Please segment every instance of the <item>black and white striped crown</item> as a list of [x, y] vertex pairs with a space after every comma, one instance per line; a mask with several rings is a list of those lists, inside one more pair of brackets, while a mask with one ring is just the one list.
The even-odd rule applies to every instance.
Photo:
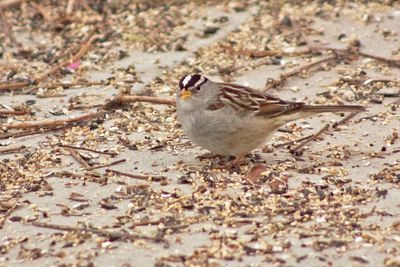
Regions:
[[185, 88], [188, 89], [194, 87], [200, 86], [205, 83], [208, 79], [205, 77], [199, 74], [193, 74], [189, 75], [186, 75], [182, 77], [179, 83], [179, 86], [181, 90]]

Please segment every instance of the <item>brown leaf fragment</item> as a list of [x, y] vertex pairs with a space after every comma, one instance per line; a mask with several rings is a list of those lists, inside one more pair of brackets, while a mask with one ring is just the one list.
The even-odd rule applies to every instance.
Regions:
[[281, 194], [286, 192], [288, 189], [288, 176], [283, 176], [279, 177], [274, 177], [269, 181], [268, 182], [269, 187], [270, 187], [272, 192], [277, 194]]
[[267, 169], [265, 164], [257, 164], [253, 166], [252, 166], [247, 173], [245, 177], [246, 180], [253, 184], [259, 180], [262, 176], [262, 173]]

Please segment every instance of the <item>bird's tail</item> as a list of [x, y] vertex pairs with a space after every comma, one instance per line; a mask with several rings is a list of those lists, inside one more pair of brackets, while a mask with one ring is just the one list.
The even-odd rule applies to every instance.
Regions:
[[301, 107], [301, 111], [308, 113], [308, 112], [313, 113], [332, 112], [360, 112], [365, 110], [367, 109], [363, 106], [359, 105], [318, 105], [314, 106], [310, 105], [305, 105]]

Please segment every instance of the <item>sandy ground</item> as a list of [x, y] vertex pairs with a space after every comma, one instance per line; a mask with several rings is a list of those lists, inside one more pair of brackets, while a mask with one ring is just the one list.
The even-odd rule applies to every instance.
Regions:
[[[206, 151], [193, 145], [178, 146], [188, 141], [175, 122], [174, 108], [160, 106], [151, 107], [152, 116], [170, 116], [171, 126], [182, 136], [166, 146], [153, 150], [139, 147], [136, 151], [121, 147], [117, 139], [110, 136], [101, 141], [101, 148], [118, 151], [118, 155], [113, 158], [88, 153], [104, 163], [122, 159], [127, 161], [109, 168], [127, 173], [155, 174], [167, 176], [167, 184], [137, 180], [122, 176], [107, 176], [103, 168], [95, 170], [99, 175], [108, 177], [107, 182], [101, 183], [88, 180], [56, 177], [53, 173], [62, 171], [84, 173], [81, 166], [67, 152], [56, 149], [55, 140], [72, 140], [73, 130], [69, 134], [54, 132], [6, 140], [2, 143], [26, 145], [29, 152], [41, 149], [48, 157], [59, 158], [57, 166], [45, 166], [40, 172], [40, 178], [47, 188], [21, 194], [18, 198], [19, 207], [10, 213], [0, 232], [0, 266], [7, 266], [160, 266], [205, 265], [222, 266], [263, 266], [267, 265], [290, 266], [400, 266], [400, 230], [397, 224], [400, 213], [400, 197], [399, 182], [392, 179], [373, 180], [370, 176], [386, 168], [400, 165], [400, 140], [387, 146], [387, 137], [400, 128], [400, 111], [391, 108], [398, 98], [385, 97], [381, 104], [364, 101], [369, 110], [357, 115], [348, 123], [310, 143], [301, 157], [294, 157], [286, 147], [275, 148], [272, 152], [258, 150], [246, 159], [245, 166], [257, 162], [276, 167], [297, 165], [283, 170], [289, 178], [287, 194], [275, 194], [263, 183], [253, 186], [243, 180], [248, 166], [230, 172], [210, 169], [211, 162], [219, 159], [199, 160], [198, 155], [204, 155]], [[196, 50], [214, 45], [256, 15], [259, 7], [250, 7], [244, 12], [227, 11], [215, 6], [203, 7], [210, 17], [226, 16], [228, 20], [216, 33], [206, 38], [200, 38], [193, 34], [204, 26], [201, 20], [193, 22], [193, 28], [188, 31], [187, 52], [143, 52], [131, 49], [128, 57], [113, 62], [103, 69], [86, 73], [88, 80], [105, 80], [116, 69], [133, 65], [143, 83], [132, 84], [132, 93], [140, 92], [158, 76], [181, 65], [186, 60], [196, 57]], [[338, 35], [345, 32], [347, 37], [361, 40], [363, 49], [370, 53], [391, 57], [391, 51], [400, 50], [400, 6], [369, 12], [372, 18], [368, 23], [345, 12], [338, 18], [314, 18], [313, 28], [324, 31], [323, 40], [338, 43]], [[361, 58], [348, 64], [341, 62], [334, 66], [316, 70], [303, 77], [292, 77], [282, 88], [271, 89], [269, 93], [291, 100], [315, 102], [320, 98], [319, 94], [331, 89], [327, 87], [343, 77], [343, 70], [355, 71], [365, 69], [369, 79], [398, 79], [400, 72], [399, 68], [378, 62], [375, 67], [365, 68], [373, 59]], [[55, 119], [48, 111], [65, 105], [71, 97], [84, 94], [90, 103], [101, 103], [117, 94], [119, 90], [112, 85], [63, 90], [64, 97], [38, 98], [32, 95], [17, 94], [0, 96], [0, 104], [14, 106], [33, 99], [40, 108], [35, 115], [39, 119]], [[97, 235], [82, 237], [83, 233], [42, 228], [31, 225], [34, 220], [53, 224], [72, 226], [88, 225], [112, 231], [128, 231], [151, 236], [162, 231], [167, 242], [109, 240]], [[242, 71], [231, 79], [235, 82], [262, 89], [268, 78], [276, 78], [288, 68], [279, 65], [261, 64], [254, 69]], [[289, 125], [302, 127], [302, 135], [315, 133], [327, 123], [342, 119], [338, 114], [324, 114], [313, 118], [294, 122]], [[262, 195], [260, 210], [247, 217], [227, 212], [226, 219], [219, 213], [236, 203], [242, 204], [258, 194]], [[118, 131], [119, 114], [127, 121], [135, 115], [145, 120], [146, 115], [140, 114], [149, 104], [136, 104], [132, 108], [110, 117], [100, 126], [109, 131]], [[171, 137], [170, 127], [165, 133], [163, 119], [159, 131], [133, 131], [124, 136], [134, 143]], [[138, 194], [134, 188], [129, 198], [123, 193], [140, 184], [145, 184], [148, 191], [157, 196], [148, 198], [149, 208], [137, 209]], [[299, 211], [306, 207], [311, 211], [309, 218], [296, 220], [296, 211], [275, 213], [278, 208], [291, 207], [297, 200]], [[181, 207], [180, 198], [204, 198], [202, 204], [189, 208]], [[3, 165], [23, 157], [24, 153], [0, 154]], [[284, 141], [289, 134], [278, 132], [267, 146]], [[161, 219], [166, 220], [154, 225], [128, 226], [137, 222]], [[155, 93], [161, 97], [172, 97], [176, 87]], [[168, 225], [167, 218], [179, 220], [182, 215], [181, 228]], [[323, 197], [318, 201], [317, 187], [335, 200], [328, 201]], [[283, 59], [303, 64], [310, 60], [299, 57]], [[73, 193], [82, 194], [83, 201], [70, 200]], [[216, 180], [206, 184], [205, 173], [214, 175]], [[186, 176], [194, 180], [188, 184], [182, 184], [179, 179]], [[78, 143], [84, 144], [85, 136], [78, 131]], [[129, 224], [118, 223], [123, 217], [129, 215]], [[383, 37], [381, 29], [392, 31], [389, 36]], [[70, 110], [68, 117], [85, 112]], [[209, 217], [203, 215], [207, 205], [211, 211]], [[217, 74], [211, 74], [214, 79], [223, 79]], [[377, 116], [362, 120], [360, 118], [373, 115]], [[313, 197], [305, 197], [307, 190]], [[111, 206], [101, 205], [105, 201]]]

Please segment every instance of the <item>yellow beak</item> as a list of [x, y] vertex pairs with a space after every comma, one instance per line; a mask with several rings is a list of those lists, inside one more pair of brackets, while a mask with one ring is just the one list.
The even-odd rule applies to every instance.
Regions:
[[188, 90], [184, 90], [186, 89], [182, 90], [180, 94], [180, 98], [184, 100], [190, 97], [191, 97], [192, 93]]

